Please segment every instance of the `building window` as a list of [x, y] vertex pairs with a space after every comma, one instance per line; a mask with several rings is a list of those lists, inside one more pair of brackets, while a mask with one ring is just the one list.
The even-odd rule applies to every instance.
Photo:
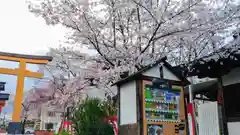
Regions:
[[54, 129], [53, 128], [53, 123], [46, 123], [45, 125], [45, 129], [48, 130]]
[[55, 117], [56, 115], [56, 113], [54, 112], [50, 112], [49, 110], [48, 115], [50, 117]]

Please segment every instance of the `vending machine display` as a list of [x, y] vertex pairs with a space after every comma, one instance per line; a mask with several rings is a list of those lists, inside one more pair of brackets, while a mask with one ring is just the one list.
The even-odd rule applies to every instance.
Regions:
[[149, 121], [153, 121], [158, 122], [156, 121], [167, 122], [178, 122], [180, 121], [179, 116], [179, 107], [180, 91], [174, 90], [167, 88], [155, 88], [150, 85], [146, 85], [145, 88], [145, 107], [146, 119]]

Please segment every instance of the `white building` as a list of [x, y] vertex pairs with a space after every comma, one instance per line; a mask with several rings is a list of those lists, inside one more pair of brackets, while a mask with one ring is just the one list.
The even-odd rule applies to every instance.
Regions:
[[48, 105], [47, 104], [43, 104], [41, 108], [40, 123], [40, 128], [41, 130], [45, 130], [50, 129], [57, 130], [58, 126], [59, 122], [60, 124], [63, 119], [64, 113], [63, 109], [57, 109], [48, 107]]

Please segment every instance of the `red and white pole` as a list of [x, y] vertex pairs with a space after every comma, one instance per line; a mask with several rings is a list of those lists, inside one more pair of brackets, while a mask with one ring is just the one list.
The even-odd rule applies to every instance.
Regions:
[[113, 116], [108, 118], [109, 123], [113, 126], [113, 129], [115, 133], [115, 135], [118, 135], [118, 117], [117, 116]]

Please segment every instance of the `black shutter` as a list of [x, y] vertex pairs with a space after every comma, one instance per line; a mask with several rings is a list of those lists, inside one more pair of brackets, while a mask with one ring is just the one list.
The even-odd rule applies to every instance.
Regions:
[[239, 108], [240, 102], [240, 84], [235, 84], [231, 85], [224, 87], [223, 96], [224, 97], [225, 111], [227, 118], [229, 122], [235, 122], [240, 121], [240, 106]]

